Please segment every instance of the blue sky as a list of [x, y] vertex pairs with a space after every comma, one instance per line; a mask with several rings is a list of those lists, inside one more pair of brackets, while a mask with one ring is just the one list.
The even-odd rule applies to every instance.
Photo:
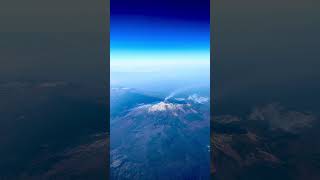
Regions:
[[209, 79], [210, 53], [210, 11], [209, 0], [194, 1], [166, 0], [161, 1], [139, 0], [135, 1], [129, 0], [112, 0], [111, 5], [110, 38], [110, 45], [111, 73], [117, 73], [111, 75], [111, 83], [116, 82], [123, 82], [126, 76], [119, 81], [120, 73], [140, 73], [139, 76], [133, 75], [131, 77], [136, 77], [135, 81], [139, 82], [148, 81], [143, 76], [151, 76], [150, 72], [154, 78], [147, 82], [153, 83], [155, 80], [162, 81], [177, 81], [179, 80], [186, 81], [194, 77], [198, 77], [202, 74], [202, 79]]
[[192, 22], [208, 23], [210, 19], [210, 0], [159, 0], [111, 0], [110, 4], [111, 10], [111, 20], [115, 17], [122, 16], [129, 17], [136, 16], [140, 16], [157, 18], [165, 20], [176, 20]]
[[184, 51], [209, 51], [210, 46], [209, 42], [210, 38], [209, 24], [198, 22], [189, 22], [178, 20], [172, 20], [150, 17], [133, 17], [115, 17], [111, 19], [111, 50], [132, 51], [145, 51], [152, 52], [175, 51], [179, 52]]
[[[177, 61], [181, 62], [186, 61], [193, 61], [197, 63], [196, 61], [209, 61], [210, 45], [210, 39], [209, 24], [194, 22], [188, 22], [176, 20], [167, 20], [151, 17], [117, 17], [111, 19], [111, 42], [110, 40], [111, 48], [111, 62], [115, 61], [120, 62], [128, 61], [129, 63], [135, 60], [141, 60], [145, 61], [148, 60], [154, 62], [156, 67], [157, 62], [162, 61]], [[111, 72], [113, 69], [111, 66]]]

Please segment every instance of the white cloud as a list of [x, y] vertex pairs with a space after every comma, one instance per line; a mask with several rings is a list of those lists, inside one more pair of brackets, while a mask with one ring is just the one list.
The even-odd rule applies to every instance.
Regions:
[[199, 96], [198, 94], [194, 94], [190, 96], [187, 98], [187, 99], [196, 103], [203, 104], [209, 102], [209, 98], [207, 97]]

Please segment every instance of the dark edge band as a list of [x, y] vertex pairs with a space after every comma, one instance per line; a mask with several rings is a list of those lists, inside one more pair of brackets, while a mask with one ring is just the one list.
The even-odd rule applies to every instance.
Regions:
[[210, 162], [211, 165], [210, 170], [211, 178], [213, 178], [214, 169], [215, 169], [213, 162], [214, 162], [213, 151], [213, 138], [212, 140], [214, 131], [212, 131], [214, 112], [214, 100], [215, 102], [214, 95], [214, 75], [213, 69], [214, 71], [213, 65], [214, 67], [215, 53], [214, 54], [216, 45], [214, 36], [215, 34], [215, 30], [214, 32], [215, 26], [214, 6], [213, 0], [210, 0]]
[[109, 125], [105, 124], [107, 125], [107, 150], [106, 149], [107, 155], [106, 165], [107, 169], [107, 178], [110, 179], [110, 0], [106, 0], [104, 1], [105, 5], [102, 7], [106, 8], [105, 13], [106, 11], [105, 18], [104, 20], [107, 22], [102, 24], [106, 24], [106, 28], [104, 33], [105, 37], [105, 57], [107, 57], [103, 60], [106, 61], [106, 71], [107, 69], [106, 77], [107, 75], [106, 90], [107, 88], [106, 97], [107, 104], [106, 111], [106, 119], [107, 117], [106, 123], [109, 123]]

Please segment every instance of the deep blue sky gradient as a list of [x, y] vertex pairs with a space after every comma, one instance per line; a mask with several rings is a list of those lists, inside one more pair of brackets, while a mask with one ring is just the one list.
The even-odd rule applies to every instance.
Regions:
[[198, 51], [204, 51], [209, 52], [210, 30], [210, 1], [208, 0], [195, 1], [187, 0], [184, 1], [180, 0], [155, 0], [138, 0], [134, 1], [130, 0], [111, 0], [111, 36], [111, 51], [138, 51], [167, 52]]
[[197, 22], [208, 23], [210, 19], [210, 0], [111, 0], [110, 4], [111, 10], [111, 19], [118, 16], [138, 16], [153, 17], [170, 20], [174, 20], [193, 21]]

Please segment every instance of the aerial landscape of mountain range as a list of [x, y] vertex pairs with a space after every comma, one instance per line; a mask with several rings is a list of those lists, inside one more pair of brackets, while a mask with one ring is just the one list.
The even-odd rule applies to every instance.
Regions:
[[121, 180], [168, 179], [181, 180], [320, 180], [320, 83], [320, 41], [319, 36], [320, 26], [320, 3], [313, 0], [270, 0], [266, 1], [246, 0], [185, 1], [173, 0], [111, 0], [108, 6], [109, 1], [63, 0], [48, 1], [31, 0], [27, 1], [6, 1], [1, 4], [0, 57], [0, 180]]
[[[209, 138], [210, 131], [209, 110], [209, 98], [193, 94], [187, 97], [163, 99], [147, 95], [133, 89], [125, 88], [113, 88], [111, 91], [111, 111], [113, 114], [110, 119], [110, 127], [111, 141], [110, 154], [111, 158], [110, 165], [111, 179], [185, 179], [189, 178], [198, 179], [209, 179], [210, 174], [209, 147], [210, 143]], [[126, 102], [125, 105], [118, 105], [122, 102]]]
[[211, 121], [213, 134], [211, 138], [213, 149], [213, 174], [214, 179], [302, 179], [319, 179], [320, 157], [319, 154], [320, 143], [313, 138], [319, 136], [319, 127], [318, 118], [315, 114], [305, 111], [300, 112], [295, 110], [291, 110], [275, 103], [253, 108], [249, 113], [242, 116], [236, 115], [228, 115], [216, 116]]
[[211, 11], [213, 19], [211, 24], [213, 31], [213, 42], [211, 47], [214, 54], [212, 63], [213, 71], [211, 75], [214, 106], [212, 106], [211, 131], [213, 178], [219, 180], [243, 180], [284, 179], [289, 180], [320, 179], [319, 153], [320, 144], [318, 140], [320, 133], [319, 118], [320, 112], [319, 81], [320, 77], [319, 68], [319, 37], [317, 32], [319, 28], [319, 3], [311, 0], [301, 1], [276, 0], [262, 1], [246, 0], [242, 1], [230, 0], [226, 1], [216, 0]]

